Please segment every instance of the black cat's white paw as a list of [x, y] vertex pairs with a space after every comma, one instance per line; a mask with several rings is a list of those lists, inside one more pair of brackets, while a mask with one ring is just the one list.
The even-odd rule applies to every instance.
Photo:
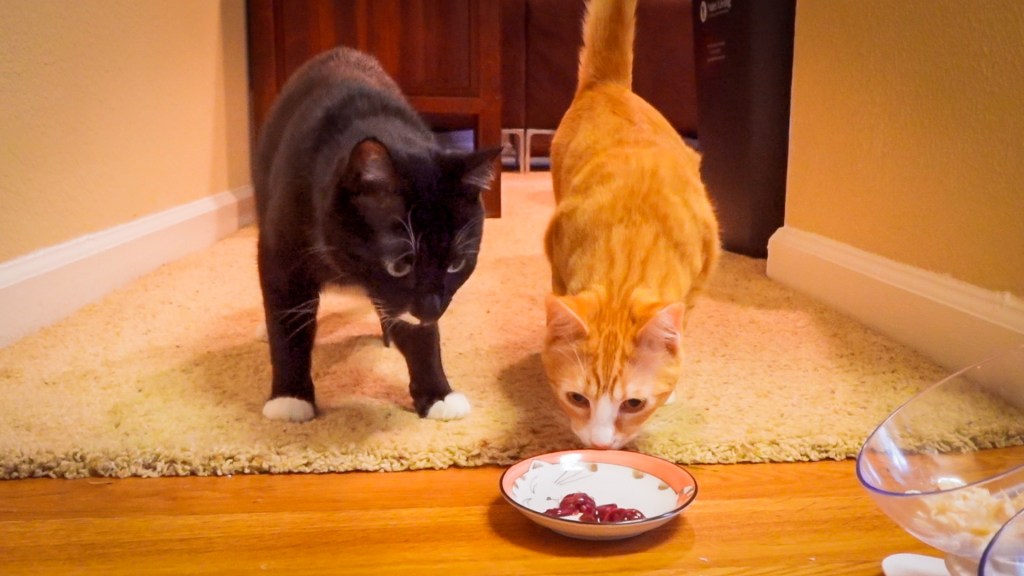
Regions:
[[271, 399], [265, 403], [263, 410], [263, 415], [268, 419], [292, 422], [305, 422], [315, 418], [315, 408], [312, 403], [301, 399], [290, 397], [278, 397]]
[[444, 421], [460, 419], [464, 417], [470, 413], [471, 409], [468, 399], [462, 393], [456, 392], [451, 392], [442, 400], [436, 401], [430, 408], [425, 417], [429, 419], [444, 420]]

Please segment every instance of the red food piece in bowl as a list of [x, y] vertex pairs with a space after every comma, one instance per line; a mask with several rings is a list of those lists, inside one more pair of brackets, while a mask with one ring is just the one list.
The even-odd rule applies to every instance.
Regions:
[[639, 510], [630, 508], [620, 508], [613, 503], [598, 506], [590, 496], [584, 493], [571, 493], [562, 498], [559, 507], [548, 509], [543, 513], [549, 516], [562, 517], [580, 514], [579, 521], [594, 523], [612, 523], [644, 519], [645, 517]]
[[598, 517], [601, 522], [608, 522], [610, 513], [618, 509], [617, 504], [606, 504], [597, 507], [597, 513]]
[[573, 508], [579, 511], [581, 506], [592, 508], [596, 507], [595, 500], [585, 493], [579, 492], [577, 493], [572, 493], [567, 495], [561, 500], [560, 507], [565, 508]]
[[608, 516], [607, 522], [620, 522], [643, 519], [644, 515], [636, 509], [618, 508], [609, 513]]

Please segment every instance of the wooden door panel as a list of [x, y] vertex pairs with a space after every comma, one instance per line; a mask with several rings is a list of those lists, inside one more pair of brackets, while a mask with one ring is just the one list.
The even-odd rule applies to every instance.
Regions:
[[[500, 5], [493, 0], [248, 0], [249, 24], [250, 79], [253, 110], [253, 136], [257, 132], [278, 92], [290, 75], [313, 56], [338, 45], [350, 46], [374, 55], [402, 89], [413, 106], [437, 129], [470, 128], [474, 129], [477, 147], [499, 147], [501, 142], [500, 25]], [[500, 216], [500, 162], [495, 162], [497, 177], [484, 197], [489, 216]]]

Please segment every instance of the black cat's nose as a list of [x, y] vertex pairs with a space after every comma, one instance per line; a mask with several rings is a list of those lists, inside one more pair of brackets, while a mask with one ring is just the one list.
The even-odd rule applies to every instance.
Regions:
[[421, 297], [415, 304], [411, 313], [424, 324], [428, 324], [438, 321], [443, 312], [440, 296], [434, 294]]

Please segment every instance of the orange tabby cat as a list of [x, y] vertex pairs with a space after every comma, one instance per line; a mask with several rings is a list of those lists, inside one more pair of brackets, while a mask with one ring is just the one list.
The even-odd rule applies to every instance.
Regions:
[[700, 156], [688, 147], [661, 114], [631, 91], [636, 0], [591, 0], [585, 20], [577, 90], [572, 105], [563, 118], [552, 143], [552, 173], [557, 206], [546, 234], [546, 250], [552, 269], [553, 294], [547, 298], [547, 333], [542, 358], [550, 383], [577, 436], [586, 446], [617, 449], [632, 440], [655, 410], [671, 398], [683, 371], [682, 331], [688, 314], [707, 282], [720, 253], [717, 222], [699, 175]]

